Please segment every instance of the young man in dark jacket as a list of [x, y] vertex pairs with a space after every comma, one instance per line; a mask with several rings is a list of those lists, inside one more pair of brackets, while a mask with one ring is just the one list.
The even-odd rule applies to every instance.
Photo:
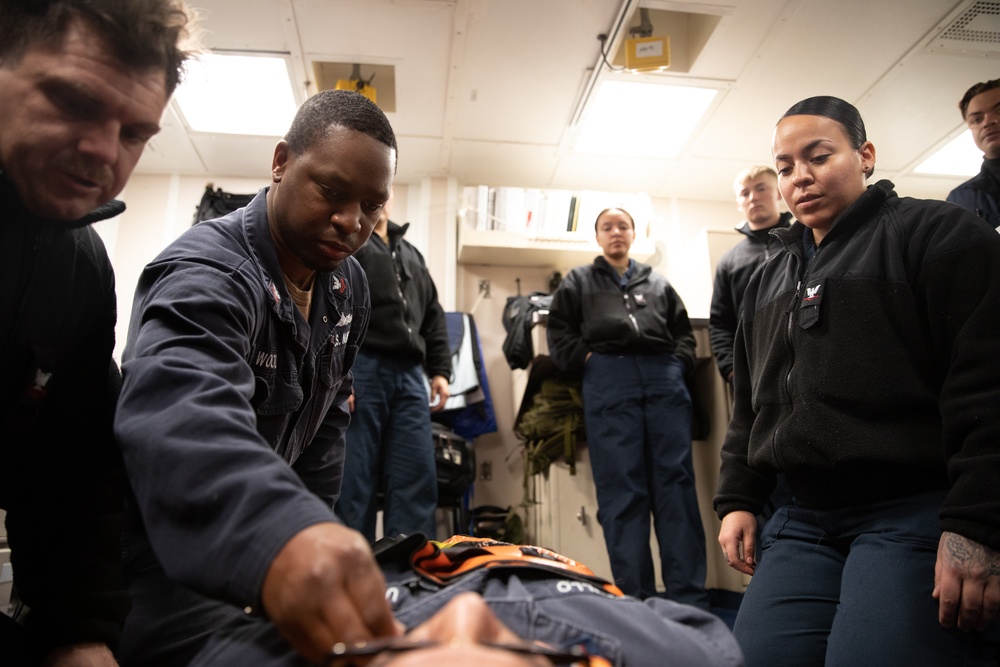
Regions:
[[770, 236], [771, 229], [789, 227], [791, 215], [780, 211], [780, 195], [777, 188], [777, 175], [771, 167], [754, 166], [739, 173], [734, 182], [737, 207], [745, 218], [735, 229], [746, 237], [723, 255], [716, 268], [709, 322], [709, 329], [712, 348], [720, 373], [725, 381], [731, 383], [733, 372], [733, 348], [744, 291], [754, 270], [780, 248], [780, 241]]
[[[737, 207], [744, 216], [743, 222], [735, 228], [747, 237], [723, 255], [716, 269], [709, 321], [710, 340], [720, 373], [725, 381], [732, 387], [734, 346], [744, 294], [753, 272], [765, 261], [781, 250], [781, 242], [770, 231], [789, 227], [792, 214], [780, 211], [781, 200], [777, 184], [777, 173], [768, 166], [754, 166], [739, 173], [734, 181]], [[776, 485], [767, 505], [758, 516], [760, 522], [766, 522], [777, 508], [791, 502], [792, 495], [783, 474], [778, 474]]]
[[344, 482], [336, 510], [346, 523], [375, 542], [377, 494], [384, 494], [383, 533], [390, 537], [418, 532], [434, 537], [437, 500], [436, 464], [430, 414], [445, 407], [451, 373], [451, 359], [446, 321], [434, 284], [420, 252], [403, 238], [410, 224], [400, 226], [389, 220], [390, 208], [387, 204], [368, 243], [355, 256], [366, 273], [371, 291], [372, 314], [366, 339], [356, 361], [352, 417], [348, 435]]
[[161, 116], [187, 55], [177, 44], [186, 34], [189, 17], [182, 3], [171, 0], [4, 2], [0, 31], [0, 355], [0, 508], [6, 511], [6, 525], [22, 626], [0, 614], [0, 660], [4, 665], [115, 666], [112, 654], [129, 604], [121, 573], [121, 518], [125, 476], [112, 433], [114, 394], [121, 378], [112, 359], [116, 313], [114, 274], [105, 247], [91, 224], [120, 214], [125, 205], [112, 199], [123, 189], [149, 138], [158, 131]]
[[977, 146], [984, 154], [984, 160], [980, 173], [951, 191], [946, 200], [973, 211], [1000, 232], [1000, 78], [975, 84], [966, 92], [958, 106]]

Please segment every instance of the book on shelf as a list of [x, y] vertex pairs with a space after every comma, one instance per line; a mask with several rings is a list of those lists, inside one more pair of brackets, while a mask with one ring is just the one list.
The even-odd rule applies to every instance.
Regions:
[[566, 231], [571, 232], [575, 232], [577, 228], [579, 209], [579, 195], [575, 194], [571, 196], [566, 227]]
[[536, 188], [530, 188], [524, 190], [524, 202], [526, 222], [525, 227], [526, 232], [530, 235], [535, 234], [539, 228], [541, 211], [544, 199], [544, 191]]

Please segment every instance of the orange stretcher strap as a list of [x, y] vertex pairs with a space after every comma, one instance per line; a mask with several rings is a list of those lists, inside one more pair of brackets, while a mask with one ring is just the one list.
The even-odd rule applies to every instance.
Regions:
[[461, 535], [456, 535], [442, 542], [429, 541], [412, 555], [411, 564], [418, 573], [439, 584], [443, 584], [450, 580], [478, 569], [522, 567], [551, 572], [587, 582], [610, 594], [620, 597], [625, 596], [617, 586], [599, 577], [586, 566], [545, 548], [528, 545], [515, 545], [500, 541]]

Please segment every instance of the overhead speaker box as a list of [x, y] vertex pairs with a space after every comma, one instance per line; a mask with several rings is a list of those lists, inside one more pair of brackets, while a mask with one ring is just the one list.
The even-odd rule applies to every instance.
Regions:
[[[312, 61], [313, 80], [317, 90], [344, 89], [357, 90], [376, 103], [384, 113], [396, 113], [395, 70], [393, 65], [350, 62], [317, 61]], [[365, 84], [363, 89], [358, 88], [359, 83]]]
[[[623, 39], [619, 39], [611, 63], [613, 68], [623, 67], [634, 71], [667, 76], [690, 73], [701, 57], [712, 53], [713, 63], [725, 46], [721, 42], [720, 27], [730, 20], [734, 9], [721, 4], [644, 0], [626, 0], [639, 4], [623, 29]], [[638, 31], [643, 25], [643, 12], [651, 29], [646, 32]], [[678, 9], [660, 9], [655, 7], [674, 7]]]
[[625, 52], [626, 68], [632, 71], [641, 72], [658, 71], [668, 69], [671, 63], [669, 36], [653, 36], [628, 39], [625, 43]]
[[338, 79], [335, 86], [335, 90], [350, 90], [358, 92], [362, 94], [372, 102], [377, 104], [377, 93], [376, 88], [362, 80], [350, 79]]

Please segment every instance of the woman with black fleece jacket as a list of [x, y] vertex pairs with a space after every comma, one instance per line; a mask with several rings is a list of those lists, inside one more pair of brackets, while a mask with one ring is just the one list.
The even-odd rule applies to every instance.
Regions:
[[[735, 410], [723, 449], [721, 476], [714, 506], [723, 523], [718, 538], [730, 566], [752, 576], [734, 630], [750, 665], [994, 665], [1000, 588], [1000, 238], [992, 228], [963, 209], [946, 203], [899, 198], [888, 180], [867, 187], [876, 157], [857, 109], [838, 98], [817, 97], [795, 104], [777, 124], [772, 142], [780, 190], [797, 223], [774, 233], [785, 247], [750, 280], [735, 346]], [[769, 495], [777, 472], [785, 472], [797, 502], [777, 512], [758, 536], [754, 516]]]

